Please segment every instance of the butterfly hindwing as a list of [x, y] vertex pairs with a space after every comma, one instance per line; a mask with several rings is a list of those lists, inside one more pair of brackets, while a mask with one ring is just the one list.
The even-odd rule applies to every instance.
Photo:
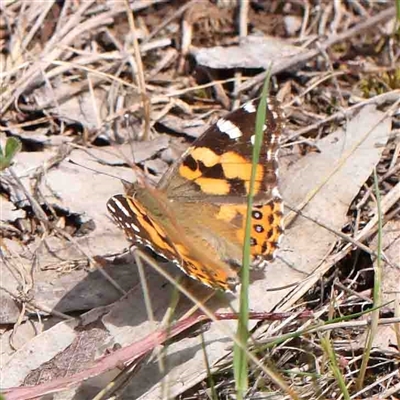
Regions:
[[[171, 216], [169, 206], [155, 206], [157, 201], [151, 203], [152, 207], [144, 208], [142, 204], [136, 197], [139, 197], [142, 201], [150, 196], [163, 196], [157, 190], [144, 187], [137, 187], [135, 197], [122, 195], [115, 195], [107, 203], [108, 210], [119, 227], [123, 229], [128, 239], [136, 246], [149, 248], [157, 254], [174, 263], [188, 275], [193, 278], [212, 288], [233, 291], [238, 283], [237, 272], [233, 270], [215, 255], [213, 257], [213, 249], [209, 248], [207, 254], [203, 254], [196, 241], [196, 237], [187, 237], [190, 230], [183, 226], [177, 226], [177, 222], [164, 217], [167, 215]], [[165, 213], [163, 218], [159, 218], [161, 210]]]

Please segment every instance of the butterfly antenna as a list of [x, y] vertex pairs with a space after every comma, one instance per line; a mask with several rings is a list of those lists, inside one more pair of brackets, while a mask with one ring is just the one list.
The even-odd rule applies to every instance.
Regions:
[[79, 167], [90, 171], [93, 172], [119, 180], [123, 183], [123, 185], [127, 184], [131, 184], [130, 182], [115, 175], [110, 174], [105, 172], [99, 171], [95, 169], [81, 164], [75, 161], [68, 157], [66, 159], [67, 163], [68, 162]]

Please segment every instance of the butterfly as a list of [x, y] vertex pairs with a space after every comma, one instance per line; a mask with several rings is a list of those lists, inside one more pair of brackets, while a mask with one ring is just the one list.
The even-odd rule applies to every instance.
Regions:
[[[166, 172], [156, 187], [142, 182], [135, 182], [127, 193], [113, 196], [107, 203], [108, 210], [119, 227], [123, 229], [128, 240], [138, 247], [147, 247], [178, 266], [189, 276], [214, 289], [233, 291], [239, 283], [238, 272], [242, 264], [247, 206], [250, 184], [256, 117], [259, 98], [248, 102], [219, 120], [202, 134]], [[263, 129], [264, 133], [253, 193], [250, 244], [252, 265], [258, 266], [274, 259], [282, 233], [283, 202], [278, 189], [278, 153], [283, 124], [283, 113], [277, 100], [270, 97], [267, 102], [266, 119]]]

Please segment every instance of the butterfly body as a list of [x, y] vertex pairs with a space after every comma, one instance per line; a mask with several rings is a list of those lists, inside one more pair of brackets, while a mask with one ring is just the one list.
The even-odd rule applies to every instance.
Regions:
[[[242, 256], [248, 195], [249, 195], [257, 101], [247, 103], [239, 109], [220, 119], [199, 138], [166, 173], [155, 188], [137, 182], [127, 195], [117, 195], [112, 197], [107, 204], [109, 211], [119, 226], [123, 228], [128, 239], [136, 245], [149, 247], [154, 251], [177, 265], [191, 277], [215, 289], [233, 290], [238, 283], [238, 269], [242, 263]], [[282, 232], [281, 224], [283, 209], [282, 202], [277, 187], [277, 154], [282, 121], [279, 105], [271, 100], [268, 105], [263, 144], [261, 148], [260, 161], [256, 168], [252, 215], [251, 256], [254, 264], [273, 259]]]

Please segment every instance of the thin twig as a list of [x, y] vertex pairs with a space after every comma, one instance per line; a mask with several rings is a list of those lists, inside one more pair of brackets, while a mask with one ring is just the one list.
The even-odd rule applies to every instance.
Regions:
[[128, 10], [127, 14], [131, 33], [133, 38], [133, 45], [135, 57], [136, 70], [133, 71], [138, 84], [139, 90], [141, 96], [143, 109], [144, 119], [144, 128], [142, 137], [145, 141], [149, 139], [150, 131], [150, 115], [151, 111], [149, 98], [146, 92], [146, 85], [144, 75], [144, 70], [140, 50], [135, 23], [134, 17], [132, 12], [130, 12], [128, 0], [125, 0], [126, 6]]

